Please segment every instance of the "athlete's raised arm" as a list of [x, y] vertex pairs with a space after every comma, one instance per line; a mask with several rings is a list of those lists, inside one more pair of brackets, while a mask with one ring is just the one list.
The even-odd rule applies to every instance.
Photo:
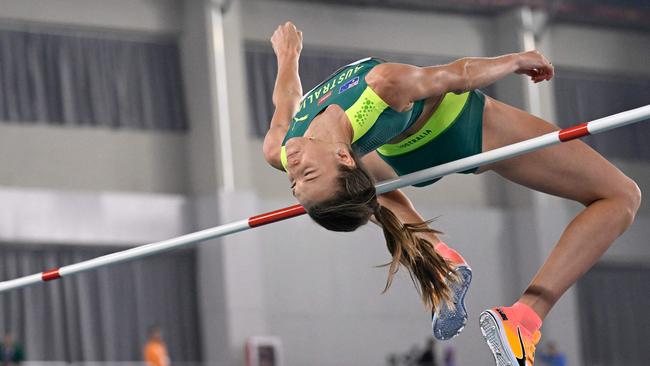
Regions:
[[530, 52], [515, 53], [492, 58], [478, 57], [466, 57], [445, 65], [425, 67], [419, 67], [405, 64], [387, 63], [377, 66], [366, 76], [366, 80], [376, 93], [394, 109], [403, 110], [410, 108], [410, 102], [443, 95], [449, 92], [460, 93], [485, 87], [512, 73], [528, 75], [534, 83], [552, 79], [554, 72], [553, 66], [539, 51], [528, 51]]
[[265, 137], [263, 149], [264, 155], [267, 162], [278, 169], [282, 169], [280, 158], [280, 151], [282, 140], [286, 134], [291, 119], [297, 111], [302, 94], [302, 89], [298, 69], [299, 59], [302, 48], [302, 32], [296, 28], [292, 22], [286, 22], [285, 24], [278, 26], [271, 38], [272, 46], [277, 58], [278, 70], [273, 95], [273, 102], [275, 109], [268, 132]]

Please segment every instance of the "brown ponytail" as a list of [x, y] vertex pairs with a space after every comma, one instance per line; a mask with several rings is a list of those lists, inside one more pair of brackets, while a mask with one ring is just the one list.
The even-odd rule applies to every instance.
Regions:
[[392, 256], [392, 261], [388, 263], [389, 269], [388, 278], [384, 292], [388, 290], [395, 274], [398, 270], [400, 264], [406, 267], [413, 282], [421, 296], [425, 305], [434, 308], [443, 301], [451, 301], [451, 291], [447, 279], [454, 281], [457, 280], [448, 262], [435, 250], [434, 245], [416, 234], [421, 233], [440, 233], [428, 227], [430, 221], [418, 223], [410, 223], [402, 224], [392, 211], [379, 204], [375, 212], [375, 217], [382, 227], [388, 249]]
[[425, 305], [434, 308], [443, 301], [450, 301], [451, 295], [449, 280], [457, 280], [452, 271], [450, 264], [435, 251], [433, 244], [421, 237], [420, 233], [439, 233], [428, 227], [428, 222], [402, 224], [392, 211], [378, 203], [374, 182], [370, 175], [361, 165], [359, 159], [353, 155], [356, 165], [355, 169], [341, 165], [339, 179], [340, 190], [337, 195], [325, 201], [309, 205], [306, 209], [311, 218], [325, 228], [335, 231], [353, 231], [360, 226], [365, 224], [373, 214], [382, 227], [388, 249], [392, 256], [392, 261], [387, 264], [389, 271], [386, 285], [383, 293], [387, 291], [400, 264], [406, 267]]

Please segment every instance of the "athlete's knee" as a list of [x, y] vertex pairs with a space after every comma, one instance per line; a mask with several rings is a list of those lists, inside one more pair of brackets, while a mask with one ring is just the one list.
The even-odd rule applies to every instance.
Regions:
[[633, 179], [629, 179], [628, 188], [628, 199], [630, 202], [630, 207], [635, 215], [640, 206], [642, 198], [642, 193], [639, 187]]
[[630, 224], [634, 219], [639, 208], [641, 203], [642, 195], [641, 191], [635, 181], [631, 179], [626, 177], [619, 185], [618, 189], [618, 193], [616, 197], [621, 203], [622, 207], [624, 210], [624, 215], [627, 220]]

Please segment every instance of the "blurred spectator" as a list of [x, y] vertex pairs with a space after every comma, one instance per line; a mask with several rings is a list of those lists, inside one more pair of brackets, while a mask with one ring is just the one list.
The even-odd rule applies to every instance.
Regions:
[[437, 363], [435, 349], [435, 342], [434, 338], [429, 338], [425, 345], [425, 349], [422, 353], [417, 362], [417, 365], [422, 366], [437, 366]]
[[424, 352], [419, 349], [418, 345], [413, 345], [408, 352], [406, 352], [403, 356], [401, 361], [403, 365], [407, 365], [411, 366], [414, 365], [418, 365], [419, 359], [423, 353]]
[[562, 353], [558, 351], [555, 342], [551, 341], [547, 343], [546, 347], [539, 352], [537, 357], [543, 366], [566, 366], [566, 356]]
[[0, 360], [2, 366], [15, 366], [20, 364], [24, 359], [24, 353], [21, 345], [14, 341], [12, 334], [6, 334], [3, 339], [3, 341], [0, 345]]
[[447, 347], [446, 349], [445, 347], [444, 358], [444, 366], [454, 366], [456, 365], [455, 358], [455, 352], [453, 347]]
[[162, 337], [162, 329], [158, 326], [152, 326], [149, 330], [147, 343], [145, 344], [144, 351], [144, 359], [148, 366], [170, 366], [170, 361], [168, 354], [167, 349]]
[[388, 365], [391, 366], [398, 366], [399, 362], [399, 358], [398, 355], [394, 354], [390, 354], [388, 357]]

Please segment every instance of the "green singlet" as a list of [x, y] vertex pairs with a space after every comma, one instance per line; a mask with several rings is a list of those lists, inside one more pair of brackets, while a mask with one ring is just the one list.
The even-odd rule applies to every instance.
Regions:
[[[410, 111], [398, 112], [389, 107], [365, 82], [365, 76], [374, 67], [384, 61], [374, 58], [366, 58], [343, 67], [306, 94], [301, 100], [299, 110], [293, 118], [283, 141], [281, 151], [281, 162], [286, 171], [287, 162], [285, 144], [290, 138], [303, 136], [313, 119], [328, 106], [334, 104], [339, 105], [345, 112], [353, 128], [352, 150], [362, 156], [374, 150], [400, 175], [402, 175], [482, 152], [482, 119], [484, 96], [480, 91], [471, 91], [459, 95], [447, 93], [433, 114], [419, 130], [396, 144], [387, 143], [413, 125], [422, 112], [425, 100], [415, 101]], [[415, 186], [424, 186], [437, 181], [432, 180]], [[472, 173], [477, 169], [473, 169], [462, 173]]]
[[372, 68], [384, 61], [374, 58], [366, 58], [343, 67], [306, 94], [301, 100], [299, 110], [290, 123], [288, 131], [282, 143], [281, 156], [281, 161], [286, 171], [286, 155], [285, 144], [290, 138], [303, 136], [313, 119], [328, 106], [334, 104], [339, 105], [344, 111], [351, 123], [353, 131], [352, 148], [354, 152], [362, 156], [375, 150], [407, 129], [417, 120], [423, 108], [424, 101], [417, 101], [409, 111], [403, 112], [398, 112], [390, 108], [366, 83], [365, 77]]

